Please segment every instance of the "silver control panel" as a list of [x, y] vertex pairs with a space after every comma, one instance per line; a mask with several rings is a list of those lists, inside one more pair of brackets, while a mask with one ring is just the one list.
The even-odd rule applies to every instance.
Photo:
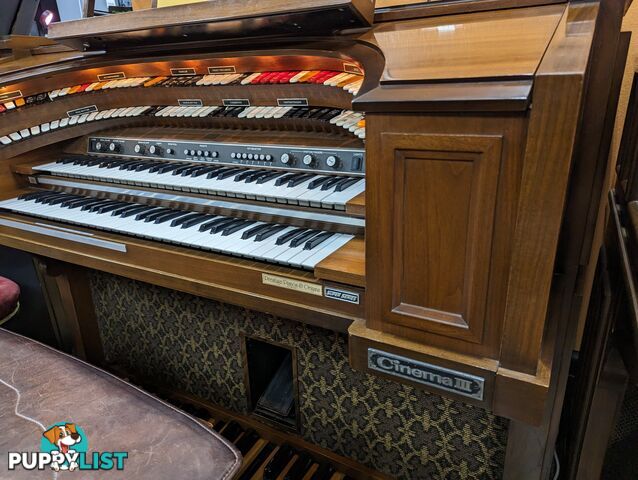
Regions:
[[118, 156], [164, 160], [244, 165], [250, 167], [268, 167], [321, 172], [337, 172], [363, 175], [365, 171], [365, 155], [363, 149], [289, 146], [285, 145], [206, 142], [136, 139], [117, 137], [89, 137], [88, 153], [109, 156]]

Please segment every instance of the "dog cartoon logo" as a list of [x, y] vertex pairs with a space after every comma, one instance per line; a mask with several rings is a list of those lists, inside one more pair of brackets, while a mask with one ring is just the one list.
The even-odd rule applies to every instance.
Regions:
[[29, 471], [37, 470], [42, 471], [52, 469], [57, 472], [62, 471], [97, 471], [124, 470], [126, 461], [129, 455], [127, 451], [88, 451], [89, 445], [87, 436], [81, 427], [70, 421], [56, 423], [45, 429], [44, 433], [40, 437], [40, 451], [8, 451], [8, 469], [12, 471], [18, 469]]
[[78, 468], [77, 458], [79, 453], [87, 451], [87, 443], [82, 430], [73, 423], [60, 423], [52, 426], [43, 433], [43, 438], [41, 444], [43, 451], [47, 451], [53, 455], [54, 460], [51, 464], [51, 468], [56, 471], [63, 470], [73, 471]]

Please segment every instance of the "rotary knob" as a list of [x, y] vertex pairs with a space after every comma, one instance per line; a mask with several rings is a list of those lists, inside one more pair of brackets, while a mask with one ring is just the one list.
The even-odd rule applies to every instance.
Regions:
[[108, 150], [111, 152], [118, 152], [119, 150], [119, 146], [113, 142], [111, 142], [108, 147]]
[[339, 162], [340, 164], [338, 157], [332, 155], [326, 158], [326, 165], [331, 168], [335, 168], [335, 169], [339, 168]]
[[149, 148], [149, 152], [154, 155], [160, 155], [161, 153], [161, 147], [155, 145], [151, 145]]
[[98, 142], [100, 141], [96, 142], [94, 146], [95, 150], [100, 151], [102, 151], [104, 149], [104, 145], [100, 142]]
[[143, 145], [137, 144], [134, 148], [135, 153], [142, 154], [144, 153], [145, 148]]
[[315, 160], [313, 156], [309, 154], [306, 154], [303, 158], [302, 162], [303, 162], [304, 165], [309, 166], [313, 166], [313, 165], [315, 162]]
[[284, 165], [293, 165], [294, 163], [294, 157], [291, 155], [287, 153], [285, 153], [281, 155], [280, 160]]

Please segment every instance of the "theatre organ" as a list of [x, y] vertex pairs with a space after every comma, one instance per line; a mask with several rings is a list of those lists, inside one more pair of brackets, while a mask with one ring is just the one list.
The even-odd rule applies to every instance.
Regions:
[[[523, 424], [542, 425], [554, 401], [549, 389], [559, 375], [567, 317], [560, 303], [576, 291], [562, 280], [588, 271], [588, 240], [596, 223], [601, 185], [578, 176], [588, 154], [583, 139], [602, 142], [584, 121], [607, 108], [592, 96], [592, 85], [609, 90], [603, 71], [611, 71], [621, 7], [589, 3], [564, 3], [463, 13], [458, 4], [374, 9], [365, 1], [319, 2], [308, 0], [288, 11], [277, 2], [265, 2], [246, 11], [216, 1], [163, 9], [162, 19], [175, 14], [174, 23], [162, 26], [153, 10], [51, 25], [49, 39], [27, 45], [30, 55], [0, 63], [0, 152], [1, 162], [0, 243], [46, 257], [236, 304], [349, 334], [350, 363], [354, 368], [475, 404]], [[559, 255], [559, 235], [566, 219], [587, 229], [562, 231], [585, 239], [579, 259]], [[602, 61], [592, 46], [604, 38], [602, 25], [611, 25], [611, 55]], [[25, 39], [7, 39], [4, 48], [16, 50]]]

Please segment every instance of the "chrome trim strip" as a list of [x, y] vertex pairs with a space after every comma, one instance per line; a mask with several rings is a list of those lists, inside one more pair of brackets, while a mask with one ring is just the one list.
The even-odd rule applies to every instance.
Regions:
[[92, 238], [83, 232], [69, 229], [59, 229], [53, 226], [44, 227], [39, 224], [33, 225], [0, 218], [0, 226], [5, 226], [21, 230], [71, 241], [95, 246], [124, 253], [128, 252], [126, 244], [119, 243], [100, 239]]

